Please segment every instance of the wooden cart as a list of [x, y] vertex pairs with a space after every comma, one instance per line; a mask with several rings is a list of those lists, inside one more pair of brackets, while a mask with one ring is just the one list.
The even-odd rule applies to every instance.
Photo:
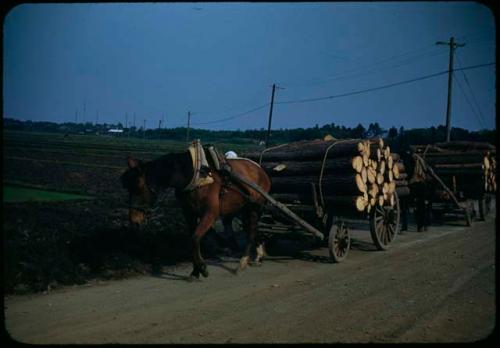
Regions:
[[[400, 210], [399, 201], [396, 193], [395, 205], [391, 206], [387, 204], [375, 207], [369, 212], [357, 212], [348, 205], [338, 205], [320, 204], [315, 183], [311, 182], [311, 189], [310, 194], [273, 194], [272, 188], [269, 194], [255, 184], [241, 177], [235, 173], [231, 173], [232, 179], [242, 184], [246, 185], [259, 192], [268, 202], [267, 211], [259, 223], [259, 231], [263, 233], [286, 233], [294, 229], [300, 229], [327, 243], [331, 260], [335, 262], [341, 262], [347, 257], [351, 244], [351, 239], [348, 225], [346, 222], [346, 218], [368, 221], [372, 239], [378, 250], [386, 250], [394, 240], [399, 231]], [[287, 203], [280, 202], [286, 198]]]

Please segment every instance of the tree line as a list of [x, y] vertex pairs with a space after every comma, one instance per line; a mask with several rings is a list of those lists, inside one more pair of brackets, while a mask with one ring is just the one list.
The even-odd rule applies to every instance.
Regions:
[[[388, 129], [384, 129], [377, 122], [369, 124], [366, 129], [360, 122], [356, 127], [351, 128], [332, 123], [321, 126], [317, 124], [311, 128], [272, 129], [270, 140], [271, 145], [303, 140], [310, 140], [320, 138], [329, 135], [339, 139], [352, 138], [366, 138], [381, 137], [385, 138], [395, 151], [403, 151], [408, 149], [409, 145], [415, 145], [432, 144], [445, 141], [446, 135], [446, 127], [440, 125], [436, 127], [407, 129], [392, 127]], [[115, 124], [69, 123], [39, 122], [17, 120], [12, 118], [3, 118], [3, 129], [12, 130], [74, 134], [92, 134], [107, 135], [109, 129], [123, 129], [122, 136], [151, 139], [162, 139], [186, 141], [187, 127], [147, 129], [132, 127], [125, 129], [121, 123]], [[266, 140], [267, 132], [264, 128], [244, 130], [211, 130], [192, 128], [189, 133], [190, 140], [198, 138], [205, 142], [230, 142], [236, 144], [262, 144]], [[489, 130], [471, 131], [466, 129], [453, 127], [451, 131], [451, 139], [456, 140], [488, 142], [495, 145], [496, 130]]]

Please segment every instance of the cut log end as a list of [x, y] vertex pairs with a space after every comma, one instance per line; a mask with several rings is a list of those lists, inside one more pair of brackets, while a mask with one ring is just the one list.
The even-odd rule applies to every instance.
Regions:
[[391, 169], [392, 171], [393, 163], [393, 159], [392, 155], [388, 155], [390, 156], [387, 159], [387, 165], [388, 169]]
[[376, 179], [377, 184], [382, 185], [384, 182], [384, 178], [382, 174], [378, 173]]
[[400, 175], [399, 166], [397, 165], [393, 165], [392, 171], [395, 179], [399, 179]]
[[357, 173], [361, 173], [362, 168], [363, 170], [364, 165], [362, 156], [355, 156], [352, 160], [352, 167]]
[[372, 168], [374, 167], [369, 167], [367, 170], [367, 179], [368, 183], [372, 184], [376, 182], [376, 178], [377, 174], [375, 169]]
[[386, 167], [386, 162], [385, 160], [381, 160], [379, 164], [379, 173], [383, 175], [385, 173]]
[[368, 204], [368, 200], [363, 196], [357, 196], [355, 202], [355, 206], [358, 211], [364, 211], [366, 207]]
[[383, 149], [384, 147], [384, 142], [382, 138], [379, 138], [378, 141], [379, 149]]
[[382, 207], [384, 204], [384, 202], [385, 200], [383, 195], [379, 195], [378, 198], [377, 204]]
[[361, 174], [356, 174], [355, 179], [356, 185], [359, 191], [359, 192], [364, 193], [367, 191], [366, 184], [363, 180]]
[[364, 167], [363, 167], [360, 174], [361, 174], [362, 179], [364, 183], [367, 183], [367, 169]]

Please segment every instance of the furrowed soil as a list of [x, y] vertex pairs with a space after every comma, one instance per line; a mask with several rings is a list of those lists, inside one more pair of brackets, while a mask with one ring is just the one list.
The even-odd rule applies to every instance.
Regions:
[[[169, 151], [177, 151], [185, 145], [172, 143], [154, 143], [82, 136], [63, 137], [37, 134], [6, 133], [4, 139], [4, 183], [94, 196], [92, 201], [8, 203], [3, 205], [4, 254], [4, 321], [7, 332], [13, 340], [28, 343], [271, 343], [390, 342], [472, 342], [488, 338], [496, 326], [495, 271], [496, 218], [494, 203], [486, 222], [474, 221], [472, 227], [465, 227], [462, 221], [455, 219], [432, 227], [426, 232], [416, 232], [413, 223], [408, 231], [398, 237], [387, 251], [376, 251], [365, 224], [349, 224], [353, 242], [348, 258], [341, 264], [330, 264], [327, 248], [313, 243], [311, 237], [275, 236], [267, 239], [268, 256], [261, 267], [254, 266], [236, 274], [239, 254], [229, 252], [217, 244], [214, 231], [208, 233], [203, 242], [203, 253], [208, 264], [209, 277], [190, 282], [187, 277], [191, 271], [190, 254], [190, 237], [186, 230], [185, 222], [173, 197], [166, 199], [161, 217], [139, 230], [130, 228], [127, 223], [126, 195], [119, 181], [128, 154], [149, 160]], [[240, 231], [237, 236], [241, 248], [245, 237]], [[220, 221], [215, 228], [223, 236]]]

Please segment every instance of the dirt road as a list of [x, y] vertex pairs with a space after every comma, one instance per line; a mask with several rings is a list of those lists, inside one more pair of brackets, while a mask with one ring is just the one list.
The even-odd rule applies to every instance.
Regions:
[[6, 329], [15, 340], [30, 343], [294, 343], [307, 342], [469, 342], [486, 338], [495, 327], [495, 219], [492, 215], [487, 222], [475, 222], [472, 228], [456, 226], [433, 226], [429, 232], [416, 233], [413, 229], [398, 237], [390, 250], [383, 252], [372, 251], [370, 240], [367, 231], [352, 231], [356, 241], [346, 261], [341, 264], [320, 263], [327, 250], [315, 250], [316, 258], [297, 258], [274, 256], [267, 259], [262, 267], [253, 267], [236, 276], [230, 270], [238, 265], [235, 259], [213, 262], [209, 265], [210, 277], [191, 284], [184, 279], [191, 269], [189, 263], [165, 270], [161, 276], [143, 276], [119, 281], [99, 282], [91, 285], [65, 288], [46, 294], [5, 297]]

